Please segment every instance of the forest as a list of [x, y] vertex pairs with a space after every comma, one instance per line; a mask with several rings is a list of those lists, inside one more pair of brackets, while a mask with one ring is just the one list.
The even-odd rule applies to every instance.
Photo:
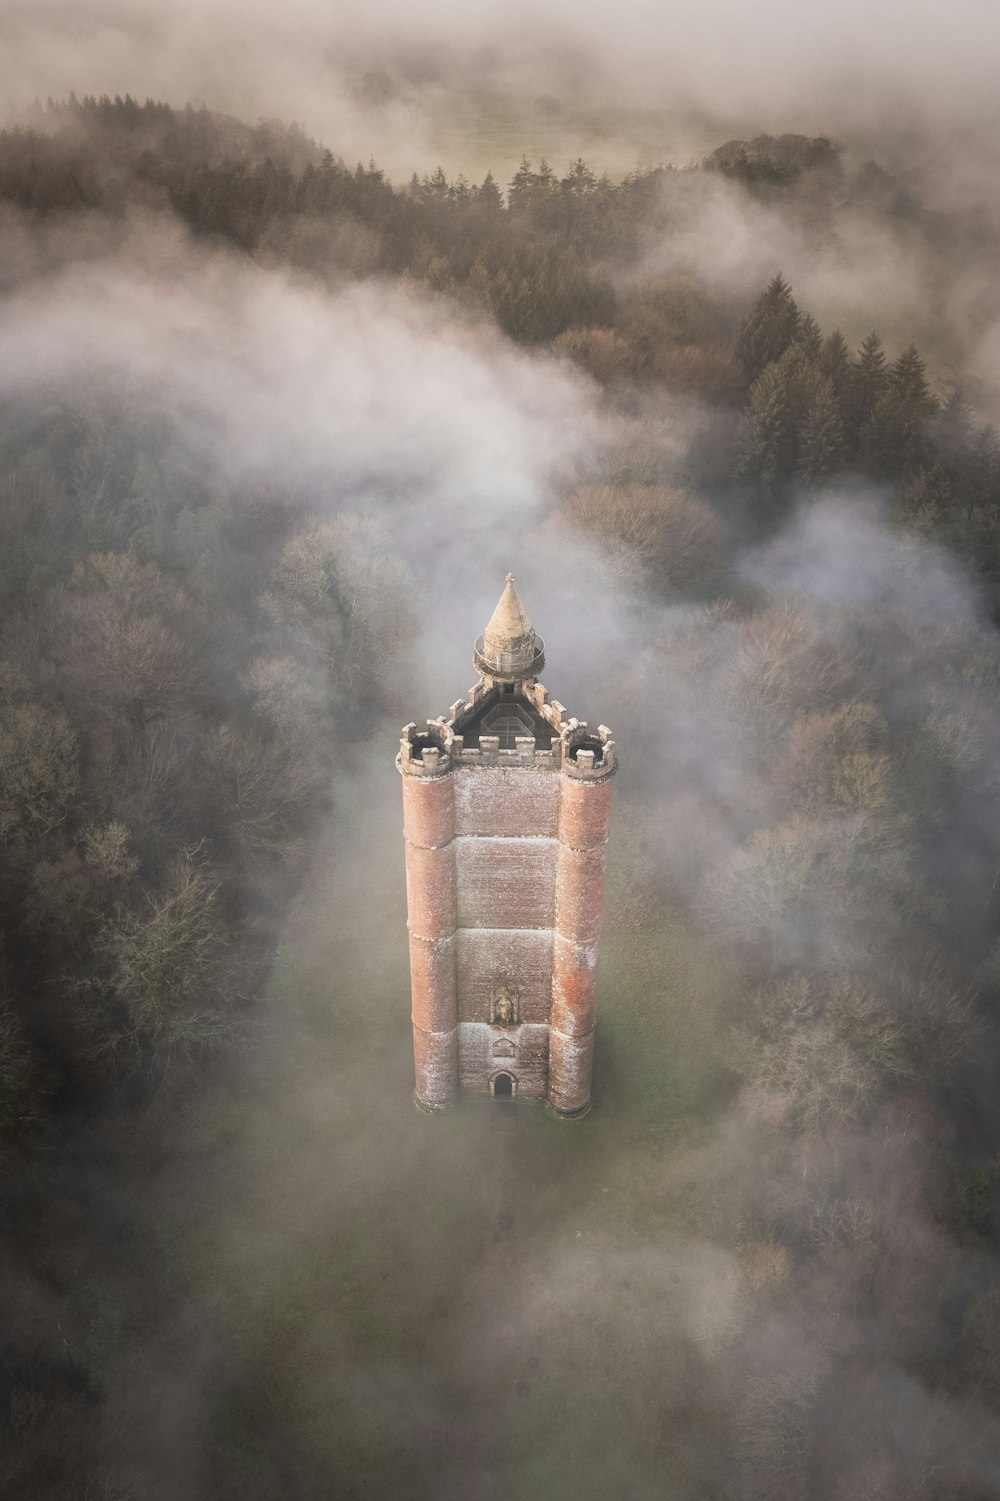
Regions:
[[[123, 96], [68, 95], [25, 110], [0, 133], [0, 1277], [3, 1494], [22, 1501], [267, 1501], [273, 1497], [723, 1497], [733, 1501], [983, 1501], [1000, 1493], [1000, 1112], [996, 1087], [1000, 990], [1000, 433], [973, 334], [998, 311], [989, 276], [999, 237], [979, 211], [924, 202], [918, 179], [822, 136], [763, 133], [724, 141], [699, 161], [610, 174], [525, 157], [508, 181], [428, 172], [396, 184], [372, 161], [351, 165], [296, 125]], [[614, 726], [623, 768], [615, 788], [593, 1116], [569, 1128], [522, 1107], [515, 1137], [498, 1139], [474, 1102], [440, 1123], [412, 1111], [399, 794], [392, 762], [399, 727], [454, 700], [510, 560], [546, 646], [552, 692]], [[798, 286], [803, 263], [844, 266], [860, 231], [906, 251], [916, 287], [971, 287], [965, 302], [811, 297]], [[756, 281], [720, 269], [704, 247], [727, 228], [763, 226], [792, 263], [762, 254]]]

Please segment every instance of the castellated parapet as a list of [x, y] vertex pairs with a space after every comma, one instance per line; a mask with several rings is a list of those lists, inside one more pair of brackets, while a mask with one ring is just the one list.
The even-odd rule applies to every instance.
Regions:
[[405, 726], [396, 763], [402, 775], [412, 1002], [417, 1103], [427, 1111], [445, 1108], [463, 1092], [542, 1097], [562, 1116], [583, 1116], [590, 1108], [596, 1009], [596, 970], [602, 915], [611, 782], [617, 767], [615, 744], [607, 725], [592, 730], [551, 699], [536, 678], [545, 654], [509, 578], [501, 599], [474, 652], [479, 678], [466, 698], [452, 705], [448, 716]]

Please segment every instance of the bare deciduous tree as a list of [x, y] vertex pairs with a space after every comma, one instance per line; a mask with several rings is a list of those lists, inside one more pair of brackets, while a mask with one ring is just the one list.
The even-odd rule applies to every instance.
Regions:
[[174, 862], [162, 891], [146, 893], [138, 909], [120, 905], [103, 923], [96, 947], [106, 963], [106, 989], [121, 1009], [105, 1017], [94, 1040], [94, 1052], [107, 1057], [125, 1050], [167, 1061], [174, 1054], [187, 1054], [231, 1033], [230, 1005], [232, 998], [227, 985], [227, 941], [217, 911], [219, 879], [203, 862], [195, 849]]
[[78, 789], [79, 778], [76, 736], [65, 718], [38, 705], [29, 703], [11, 705], [0, 709], [0, 843], [47, 834], [65, 818]]
[[631, 484], [590, 486], [575, 493], [564, 502], [561, 512], [571, 524], [598, 540], [620, 572], [639, 574], [645, 569], [659, 584], [694, 594], [708, 590], [720, 580], [728, 561], [728, 539], [725, 526], [708, 504], [696, 496], [676, 486]]
[[295, 853], [303, 814], [319, 800], [319, 787], [311, 763], [292, 753], [286, 744], [243, 733], [224, 725], [207, 737], [201, 752], [217, 797], [225, 834], [233, 841], [243, 862], [248, 863], [269, 859], [286, 860]]

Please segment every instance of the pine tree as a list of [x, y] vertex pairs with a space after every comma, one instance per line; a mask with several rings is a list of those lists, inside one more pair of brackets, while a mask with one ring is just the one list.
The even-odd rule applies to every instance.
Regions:
[[887, 370], [880, 366], [882, 389], [860, 427], [858, 454], [864, 467], [879, 476], [888, 478], [911, 474], [931, 459], [931, 432], [929, 420], [938, 410], [938, 404], [928, 388], [924, 364], [915, 347], [910, 345]]
[[[971, 490], [971, 455], [974, 438], [974, 423], [971, 409], [960, 388], [955, 387], [943, 402], [937, 415], [930, 420], [929, 430], [931, 451], [937, 464], [942, 465], [953, 482], [958, 493], [965, 494]], [[969, 494], [968, 504], [975, 503]]]
[[567, 177], [562, 180], [560, 186], [563, 190], [579, 195], [583, 195], [591, 191], [596, 183], [596, 178], [593, 172], [580, 157], [570, 167]]
[[829, 477], [841, 467], [844, 457], [843, 421], [839, 402], [830, 379], [822, 376], [815, 394], [804, 415], [798, 439], [798, 452], [795, 471], [797, 479], [808, 484], [815, 484]]
[[822, 346], [822, 335], [818, 324], [811, 315], [806, 315], [801, 321], [797, 334], [796, 341], [809, 361], [818, 360]]
[[492, 172], [488, 171], [481, 185], [477, 188], [473, 188], [472, 192], [482, 216], [488, 220], [497, 218], [503, 210], [503, 202], [501, 193], [493, 177]]
[[442, 167], [438, 166], [430, 177], [425, 174], [420, 185], [420, 198], [427, 203], [445, 203], [451, 200], [453, 196], [453, 190]]
[[876, 405], [886, 388], [888, 377], [885, 356], [879, 337], [873, 332], [864, 341], [856, 359], [850, 367], [846, 397], [844, 402], [845, 432], [849, 454], [860, 460], [864, 443], [864, 433], [871, 420]]
[[927, 460], [928, 450], [925, 416], [917, 404], [889, 386], [877, 400], [860, 433], [858, 455], [861, 465], [866, 471], [879, 478], [895, 478], [912, 472]]
[[558, 185], [560, 218], [562, 235], [566, 243], [578, 246], [589, 243], [591, 222], [593, 218], [593, 195], [596, 184], [596, 176], [579, 157], [571, 166], [568, 174]]
[[780, 358], [800, 334], [801, 315], [792, 295], [790, 285], [778, 274], [756, 300], [747, 318], [738, 331], [735, 346], [735, 355], [749, 382], [754, 382], [770, 363]]
[[521, 217], [533, 235], [539, 231], [553, 227], [546, 209], [550, 208], [557, 195], [559, 185], [555, 174], [543, 158], [540, 162], [537, 172], [533, 170], [527, 157], [523, 156], [517, 172], [509, 185], [508, 194], [508, 205], [512, 215]]
[[822, 374], [828, 379], [839, 402], [843, 404], [847, 396], [850, 378], [850, 358], [847, 344], [839, 330], [835, 330], [824, 342], [818, 360], [818, 367]]
[[773, 494], [789, 474], [794, 462], [795, 430], [795, 416], [790, 399], [789, 374], [786, 362], [771, 361], [752, 385], [748, 404], [739, 422], [736, 439], [736, 473], [758, 481], [765, 490]]
[[967, 493], [969, 506], [976, 504], [1000, 510], [1000, 435], [994, 425], [990, 424], [974, 431], [970, 438], [968, 458], [963, 477], [963, 490]]
[[905, 403], [911, 406], [915, 412], [927, 417], [938, 410], [938, 404], [927, 384], [925, 363], [912, 343], [889, 368], [889, 385]]
[[526, 155], [522, 155], [521, 161], [517, 170], [508, 187], [508, 205], [512, 214], [526, 211], [529, 205], [531, 187], [534, 175], [531, 164]]

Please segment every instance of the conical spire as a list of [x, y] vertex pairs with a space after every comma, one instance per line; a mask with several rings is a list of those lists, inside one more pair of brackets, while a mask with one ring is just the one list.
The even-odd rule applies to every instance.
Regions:
[[526, 640], [533, 644], [534, 630], [516, 591], [514, 576], [508, 572], [504, 589], [484, 633], [484, 644], [487, 650], [496, 649], [509, 651]]
[[521, 678], [533, 676], [541, 667], [542, 641], [536, 634], [516, 591], [513, 575], [508, 572], [504, 589], [477, 648], [476, 664], [486, 675], [509, 678]]

